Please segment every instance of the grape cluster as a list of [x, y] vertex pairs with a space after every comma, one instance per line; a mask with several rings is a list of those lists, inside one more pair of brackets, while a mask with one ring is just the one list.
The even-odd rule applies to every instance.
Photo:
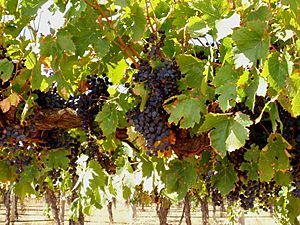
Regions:
[[5, 127], [0, 129], [0, 159], [6, 162], [8, 166], [13, 167], [16, 175], [15, 179], [18, 181], [20, 173], [24, 172], [24, 168], [32, 163], [33, 150], [31, 145], [29, 144], [27, 139], [31, 139], [35, 137], [36, 133], [35, 132], [35, 127], [30, 125], [26, 126], [15, 125], [7, 123]]
[[213, 187], [211, 190], [211, 194], [212, 202], [214, 205], [215, 206], [222, 206], [224, 203], [223, 198], [221, 194], [217, 188]]
[[259, 207], [265, 211], [271, 210], [274, 203], [273, 200], [279, 196], [280, 187], [276, 185], [275, 181], [264, 182], [257, 180], [248, 180], [243, 182], [241, 179], [235, 184], [235, 187], [226, 197], [229, 204], [232, 204], [239, 201], [241, 207], [246, 210], [251, 209], [255, 207], [255, 203], [257, 202], [259, 203]]
[[99, 150], [99, 147], [95, 139], [90, 137], [88, 137], [87, 141], [87, 145], [84, 151], [89, 157], [89, 159], [94, 159], [97, 154]]
[[69, 149], [70, 145], [74, 142], [74, 138], [70, 136], [68, 132], [64, 129], [54, 129], [50, 130], [47, 130], [45, 133], [44, 131], [40, 139], [43, 142], [39, 145], [42, 145], [47, 148], [52, 149], [56, 149], [60, 148]]
[[249, 180], [247, 183], [239, 187], [241, 187], [243, 191], [239, 196], [241, 203], [241, 207], [246, 210], [250, 209], [254, 207], [254, 203], [256, 198], [256, 193], [259, 191], [260, 185], [258, 181]]
[[[164, 45], [164, 42], [166, 38], [165, 31], [161, 30], [160, 30], [156, 33], [151, 33], [149, 37], [145, 39], [146, 42], [148, 42], [144, 45], [143, 52], [147, 54], [147, 58], [150, 59], [156, 60], [156, 59], [164, 57], [162, 55], [161, 49]], [[160, 38], [159, 36], [160, 34]]]
[[300, 198], [299, 191], [300, 193], [300, 117], [295, 118], [290, 115], [287, 111], [283, 109], [283, 107], [278, 104], [278, 106], [280, 118], [283, 124], [283, 128], [282, 133], [283, 136], [289, 143], [293, 144], [293, 149], [291, 152], [290, 164], [292, 167], [292, 171], [291, 171], [293, 179], [293, 185], [295, 189], [293, 191], [295, 197]]
[[34, 93], [37, 94], [38, 98], [35, 100], [37, 104], [43, 108], [64, 108], [65, 106], [65, 100], [58, 94], [57, 89], [58, 88], [54, 87], [53, 88], [46, 92], [43, 92], [39, 90], [35, 90]]
[[15, 173], [17, 174], [19, 174], [25, 169], [23, 168], [31, 164], [32, 160], [32, 158], [30, 155], [26, 155], [23, 151], [19, 151], [17, 148], [13, 147], [10, 147], [5, 149], [8, 154], [7, 163], [10, 166], [14, 166], [15, 168]]
[[[132, 110], [127, 113], [129, 123], [134, 125], [135, 129], [143, 135], [146, 141], [146, 147], [149, 153], [157, 154], [157, 150], [162, 150], [167, 149], [170, 143], [167, 139], [171, 132], [171, 128], [168, 122], [168, 114], [163, 107], [164, 101], [179, 93], [176, 83], [181, 77], [181, 73], [178, 66], [175, 61], [164, 60], [161, 54], [161, 49], [164, 45], [164, 41], [166, 37], [164, 31], [159, 31], [156, 33], [151, 33], [149, 38], [146, 38], [147, 43], [145, 44], [143, 52], [146, 53], [146, 59], [142, 59], [140, 62], [140, 66], [138, 72], [133, 75], [133, 83], [143, 83], [146, 90], [149, 91], [149, 96], [143, 111], [138, 107]], [[151, 66], [156, 63], [159, 66]]]
[[105, 99], [109, 97], [108, 89], [108, 85], [112, 85], [107, 76], [103, 73], [103, 78], [98, 77], [97, 75], [91, 76], [87, 76], [87, 86], [88, 90], [83, 93], [79, 95], [75, 95], [71, 96], [69, 100], [66, 102], [66, 106], [74, 109], [78, 114], [81, 118], [82, 122], [82, 128], [87, 132], [91, 128], [91, 124], [94, 120], [95, 115], [100, 111], [105, 100]]
[[53, 169], [49, 171], [48, 170], [48, 175], [51, 179], [51, 181], [52, 181], [54, 185], [58, 185], [60, 181], [61, 183], [62, 181], [62, 179], [61, 175], [62, 169]]
[[[212, 180], [213, 177], [218, 175], [218, 171], [213, 169], [209, 169], [206, 174], [203, 174], [203, 179], [206, 185], [206, 187], [207, 191], [211, 198], [214, 208], [218, 206], [223, 206], [224, 204], [224, 200], [219, 190], [213, 185]], [[216, 162], [216, 166], [218, 166], [222, 163], [219, 161], [218, 161]]]
[[0, 147], [5, 147], [12, 146], [22, 148], [25, 144], [27, 140], [25, 139], [35, 138], [37, 135], [37, 131], [34, 125], [22, 126], [17, 125], [15, 126], [6, 126], [5, 128], [1, 129], [0, 130]]
[[26, 137], [24, 133], [24, 129], [17, 127], [10, 127], [10, 126], [3, 129], [2, 128], [2, 132], [0, 132], [0, 146], [4, 146], [8, 144], [9, 143], [14, 143], [17, 145], [20, 143], [18, 142], [24, 141]]
[[91, 130], [95, 115], [100, 111], [104, 102], [109, 96], [108, 90], [108, 86], [112, 84], [104, 73], [102, 78], [95, 75], [88, 75], [86, 82], [86, 89], [83, 93], [77, 94], [72, 94], [68, 100], [63, 99], [59, 94], [56, 87], [52, 87], [49, 91], [45, 92], [39, 90], [33, 91], [37, 96], [36, 103], [43, 108], [60, 108], [62, 109], [68, 107], [74, 109], [78, 114], [81, 118], [82, 124], [82, 128], [88, 133], [89, 130]]
[[259, 191], [256, 195], [257, 196], [260, 207], [262, 209], [265, 211], [271, 210], [274, 203], [274, 199], [278, 198], [280, 190], [280, 186], [276, 185], [276, 182], [273, 180], [269, 181], [271, 182], [260, 182], [260, 186]]
[[168, 141], [163, 141], [163, 143], [156, 143], [166, 138], [170, 135], [171, 129], [168, 124], [168, 113], [164, 110], [163, 105], [164, 101], [174, 95], [179, 93], [176, 83], [176, 81], [180, 78], [181, 74], [179, 69], [175, 62], [171, 62], [165, 59], [162, 64], [153, 69], [148, 61], [142, 61], [140, 69], [133, 77], [134, 82], [139, 83], [144, 82], [144, 86], [146, 90], [149, 90], [149, 96], [144, 109], [142, 112], [138, 107], [128, 113], [128, 117], [129, 123], [133, 124], [136, 130], [142, 134], [146, 140], [146, 146], [148, 150], [152, 149], [163, 150], [169, 145]]
[[74, 138], [74, 142], [71, 143], [70, 148], [70, 154], [67, 155], [67, 156], [69, 160], [69, 169], [68, 167], [69, 173], [73, 176], [77, 175], [76, 174], [76, 162], [79, 156], [82, 151], [82, 147], [78, 136], [75, 140]]

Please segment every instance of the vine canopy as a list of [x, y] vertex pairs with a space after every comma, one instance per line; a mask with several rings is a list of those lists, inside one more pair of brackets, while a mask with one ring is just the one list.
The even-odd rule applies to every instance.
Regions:
[[[211, 0], [184, 1], [78, 0], [1, 0], [0, 5], [0, 181], [4, 184], [11, 184], [22, 198], [29, 194], [37, 194], [37, 186], [58, 190], [63, 187], [67, 191], [74, 190], [70, 180], [76, 176], [79, 200], [73, 204], [87, 214], [91, 206], [102, 207], [105, 201], [121, 191], [124, 198], [133, 197], [133, 188], [153, 180], [151, 189], [176, 201], [182, 200], [186, 194], [197, 192], [210, 196], [217, 192], [230, 205], [230, 198], [238, 192], [239, 199], [235, 200], [245, 209], [253, 208], [255, 204], [268, 208], [276, 202], [280, 202], [277, 211], [293, 225], [297, 222], [297, 210], [300, 204], [300, 118], [300, 53], [300, 19], [299, 14], [300, 4], [299, 0], [261, 0], [257, 1]], [[270, 191], [269, 199], [261, 198], [264, 191]], [[253, 196], [244, 188], [252, 186]], [[61, 26], [55, 26], [55, 20], [60, 20]], [[142, 177], [138, 182], [135, 178], [138, 174]]]

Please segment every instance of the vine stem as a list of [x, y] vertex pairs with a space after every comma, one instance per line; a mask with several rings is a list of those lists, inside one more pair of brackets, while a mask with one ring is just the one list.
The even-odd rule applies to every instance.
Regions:
[[151, 22], [150, 17], [148, 3], [150, 4], [150, 2], [148, 1], [146, 1], [146, 7], [147, 17], [146, 17], [148, 21], [148, 23], [150, 27], [152, 33], [156, 32], [155, 31], [155, 30]]
[[153, 19], [155, 23], [157, 28], [159, 27], [159, 22], [158, 24], [157, 18], [154, 12], [154, 8], [152, 4], [152, 2], [153, 1], [149, 0], [150, 7], [152, 8], [153, 14]]
[[179, 222], [178, 225], [181, 225], [184, 217], [185, 212], [186, 208], [185, 210], [186, 205], [185, 203], [182, 210], [182, 214]]
[[[109, 27], [114, 33], [119, 43], [118, 43], [114, 41], [114, 45], [115, 43], [121, 50], [127, 54], [127, 55], [132, 61], [136, 67], [137, 68], [139, 68], [139, 64], [137, 62], [134, 58], [133, 55], [137, 57], [139, 59], [140, 57], [135, 50], [134, 52], [132, 48], [133, 47], [127, 45], [123, 40], [120, 35], [119, 35], [112, 22], [113, 21], [109, 19], [107, 15], [102, 9], [100, 5], [96, 2], [94, 4], [87, 0], [84, 0], [85, 3], [94, 9], [100, 12], [101, 16], [105, 18], [107, 22]], [[131, 53], [127, 50], [130, 49], [131, 51]]]

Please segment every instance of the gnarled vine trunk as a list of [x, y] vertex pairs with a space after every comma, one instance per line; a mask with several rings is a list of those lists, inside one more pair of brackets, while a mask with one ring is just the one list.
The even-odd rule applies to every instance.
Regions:
[[157, 214], [159, 218], [160, 225], [168, 225], [167, 220], [167, 216], [169, 212], [171, 205], [171, 204], [170, 200], [165, 198], [161, 198], [159, 202], [157, 203], [156, 210]]
[[[78, 221], [74, 221], [73, 219], [69, 219], [69, 225], [84, 225], [85, 220], [84, 215], [80, 210], [79, 215]], [[70, 200], [71, 200], [72, 203], [77, 197], [78, 199], [78, 195], [77, 191], [78, 191], [76, 188], [74, 191], [73, 189], [72, 195]], [[73, 183], [73, 187], [75, 186], [78, 180], [78, 179], [77, 175], [73, 175], [72, 181]]]
[[184, 199], [184, 213], [185, 215], [186, 225], [192, 225], [191, 218], [191, 212], [190, 214], [191, 206], [189, 196], [188, 194], [187, 194]]
[[208, 203], [207, 196], [204, 197], [199, 199], [200, 201], [201, 206], [202, 218], [202, 224], [205, 225], [209, 225], [209, 214]]
[[110, 201], [107, 206], [109, 217], [110, 224], [114, 224], [113, 213], [112, 206], [113, 204], [112, 203], [114, 202]]
[[60, 210], [59, 207], [59, 203], [55, 195], [54, 191], [48, 188], [46, 188], [45, 197], [46, 203], [50, 206], [51, 210], [52, 216], [54, 220], [55, 225], [61, 225], [60, 217], [59, 214]]
[[18, 197], [14, 194], [12, 194], [11, 197], [11, 211], [12, 209], [11, 216], [11, 221], [13, 221], [13, 222], [18, 220]]
[[60, 194], [60, 217], [61, 225], [64, 225], [65, 211], [65, 206], [66, 202], [65, 199], [65, 195], [63, 191], [61, 191]]
[[10, 225], [11, 221], [11, 191], [9, 190], [5, 190], [4, 192], [3, 199], [4, 197], [3, 201], [5, 206], [6, 211], [5, 218], [5, 225]]

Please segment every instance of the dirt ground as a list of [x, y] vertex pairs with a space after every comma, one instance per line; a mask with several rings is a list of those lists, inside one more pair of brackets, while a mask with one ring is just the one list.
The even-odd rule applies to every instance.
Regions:
[[[155, 210], [155, 205], [144, 207], [144, 209], [137, 207], [136, 212], [136, 217], [132, 220], [133, 211], [131, 207], [125, 204], [117, 203], [116, 207], [113, 207], [114, 223], [116, 225], [158, 225], [159, 223]], [[53, 224], [52, 220], [47, 215], [51, 212], [47, 210], [47, 206], [43, 201], [33, 200], [32, 199], [25, 202], [27, 203], [21, 207], [19, 204], [19, 219], [11, 224], [34, 225], [49, 225]], [[262, 213], [258, 214], [250, 213], [245, 215], [244, 220], [244, 225], [275, 225], [276, 223], [268, 213]], [[105, 225], [109, 224], [109, 217], [107, 207], [100, 210], [94, 210], [91, 216], [86, 217], [86, 225]], [[173, 206], [168, 216], [168, 223], [171, 225], [178, 225], [179, 223], [182, 212], [182, 208], [178, 206]], [[226, 224], [225, 213], [220, 212], [216, 212], [214, 219], [213, 214], [210, 210], [210, 225], [222, 225]], [[200, 207], [192, 210], [192, 224], [198, 225], [202, 224]], [[0, 205], [0, 224], [4, 224], [4, 220], [5, 210], [3, 205]], [[66, 209], [65, 225], [68, 225], [68, 214]], [[186, 224], [183, 219], [182, 225]]]

